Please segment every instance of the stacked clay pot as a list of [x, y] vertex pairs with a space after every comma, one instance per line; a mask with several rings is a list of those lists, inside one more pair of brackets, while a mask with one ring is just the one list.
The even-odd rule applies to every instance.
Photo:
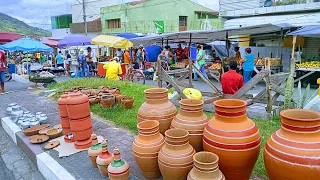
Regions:
[[68, 137], [68, 134], [71, 133], [70, 124], [67, 109], [66, 104], [67, 104], [66, 100], [67, 102], [68, 93], [64, 93], [63, 96], [62, 94], [58, 100], [58, 105], [60, 116], [60, 121], [62, 128], [62, 132], [64, 135], [64, 141], [68, 143], [71, 142], [75, 141], [74, 140], [72, 137]]
[[160, 133], [163, 134], [170, 128], [171, 122], [176, 114], [177, 116], [177, 110], [175, 106], [168, 100], [168, 90], [164, 88], [152, 88], [144, 91], [146, 99], [146, 102], [141, 105], [138, 112], [138, 123], [144, 121], [156, 120], [159, 121]]
[[92, 134], [91, 137], [92, 142], [92, 146], [88, 149], [88, 154], [92, 163], [95, 168], [98, 168], [96, 161], [97, 156], [99, 156], [102, 152], [102, 147], [100, 143], [98, 143], [98, 139], [96, 135], [97, 134]]
[[320, 113], [312, 110], [294, 109], [280, 111], [281, 121], [281, 129], [275, 132], [268, 140], [265, 146], [264, 155], [264, 161], [267, 172], [269, 176], [270, 180], [303, 180], [301, 179], [316, 180], [320, 179]]
[[76, 91], [73, 93], [69, 94], [66, 101], [67, 105], [68, 116], [70, 121], [70, 126], [75, 142], [75, 148], [80, 149], [85, 149], [90, 147], [92, 143], [91, 139], [91, 135], [93, 131], [92, 128], [92, 123], [90, 115], [90, 106], [88, 96], [85, 95]]
[[246, 110], [247, 103], [245, 101], [237, 99], [222, 99], [214, 102], [215, 110], [215, 116], [208, 123], [205, 128], [203, 138], [203, 146], [205, 151], [213, 152], [220, 157], [219, 166], [220, 169], [228, 180], [249, 180], [251, 174], [254, 166], [259, 154], [261, 141], [261, 137], [258, 128], [252, 120], [247, 117]]
[[107, 141], [104, 139], [103, 139], [101, 144], [102, 146], [102, 153], [97, 157], [96, 162], [100, 173], [102, 177], [108, 177], [108, 166], [114, 159], [114, 155], [112, 153], [108, 152], [108, 148]]
[[158, 154], [160, 150], [164, 143], [164, 139], [163, 135], [159, 132], [159, 122], [157, 121], [143, 121], [145, 122], [141, 122], [137, 125], [139, 133], [137, 137], [134, 141], [132, 145], [132, 151], [136, 161], [142, 171], [143, 174], [146, 178], [151, 179], [155, 179], [159, 177], [160, 173], [158, 163]]
[[180, 113], [177, 114], [174, 118], [171, 124], [171, 128], [175, 128], [187, 130], [189, 133], [189, 142], [195, 149], [198, 152], [203, 150], [203, 144], [202, 140], [203, 136], [203, 132], [204, 128], [208, 121], [208, 120], [207, 116], [203, 113], [203, 106], [204, 102], [202, 100], [188, 99], [184, 99], [179, 101], [180, 105]]
[[110, 179], [111, 180], [128, 180], [129, 176], [129, 165], [125, 160], [121, 159], [120, 154], [120, 149], [116, 147], [114, 150], [114, 160], [113, 162], [109, 164], [108, 169], [108, 175]]
[[162, 175], [164, 180], [182, 180], [187, 179], [188, 174], [193, 166], [193, 156], [195, 152], [194, 148], [189, 144], [188, 135], [189, 135], [188, 131], [181, 129], [170, 129], [165, 132], [165, 143], [161, 149], [158, 156], [158, 164]]
[[198, 152], [193, 156], [193, 160], [194, 166], [193, 164], [193, 169], [189, 172], [187, 180], [225, 180], [225, 178], [221, 171], [220, 172], [218, 164], [219, 158], [216, 154], [209, 152]]

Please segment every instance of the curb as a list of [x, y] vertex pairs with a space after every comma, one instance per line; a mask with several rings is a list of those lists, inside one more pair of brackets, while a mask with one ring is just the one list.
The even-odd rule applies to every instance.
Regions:
[[25, 136], [22, 131], [16, 124], [11, 121], [9, 117], [3, 117], [5, 118], [1, 118], [1, 125], [14, 142], [17, 145], [22, 149], [35, 165], [42, 175], [48, 180], [76, 180], [69, 172], [56, 161], [49, 155], [45, 152], [44, 152], [40, 146], [32, 144], [29, 141], [29, 137]]

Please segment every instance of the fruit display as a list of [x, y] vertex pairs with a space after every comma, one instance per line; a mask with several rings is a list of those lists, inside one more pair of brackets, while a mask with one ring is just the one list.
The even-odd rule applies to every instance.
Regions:
[[306, 61], [308, 62], [304, 62], [300, 64], [301, 63], [296, 63], [296, 66], [300, 68], [320, 68], [320, 61]]
[[221, 69], [222, 66], [221, 63], [216, 63], [212, 64], [209, 68], [210, 69], [214, 69], [212, 70], [217, 69]]
[[266, 60], [269, 59], [271, 67], [272, 66], [281, 66], [282, 64], [282, 60], [279, 58], [262, 58], [258, 59], [260, 58], [255, 58], [254, 60], [254, 64], [257, 66], [265, 66]]

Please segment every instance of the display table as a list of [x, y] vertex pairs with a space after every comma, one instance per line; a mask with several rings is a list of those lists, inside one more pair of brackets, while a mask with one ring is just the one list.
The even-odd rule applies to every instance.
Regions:
[[294, 83], [295, 82], [297, 82], [310, 76], [316, 72], [320, 72], [320, 68], [299, 68], [295, 70], [297, 71], [297, 73], [299, 76], [299, 78], [295, 79]]

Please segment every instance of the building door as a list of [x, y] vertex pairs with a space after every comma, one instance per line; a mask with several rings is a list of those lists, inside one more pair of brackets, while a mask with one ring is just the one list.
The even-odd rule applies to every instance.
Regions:
[[187, 29], [187, 16], [179, 16], [179, 31], [186, 31]]

